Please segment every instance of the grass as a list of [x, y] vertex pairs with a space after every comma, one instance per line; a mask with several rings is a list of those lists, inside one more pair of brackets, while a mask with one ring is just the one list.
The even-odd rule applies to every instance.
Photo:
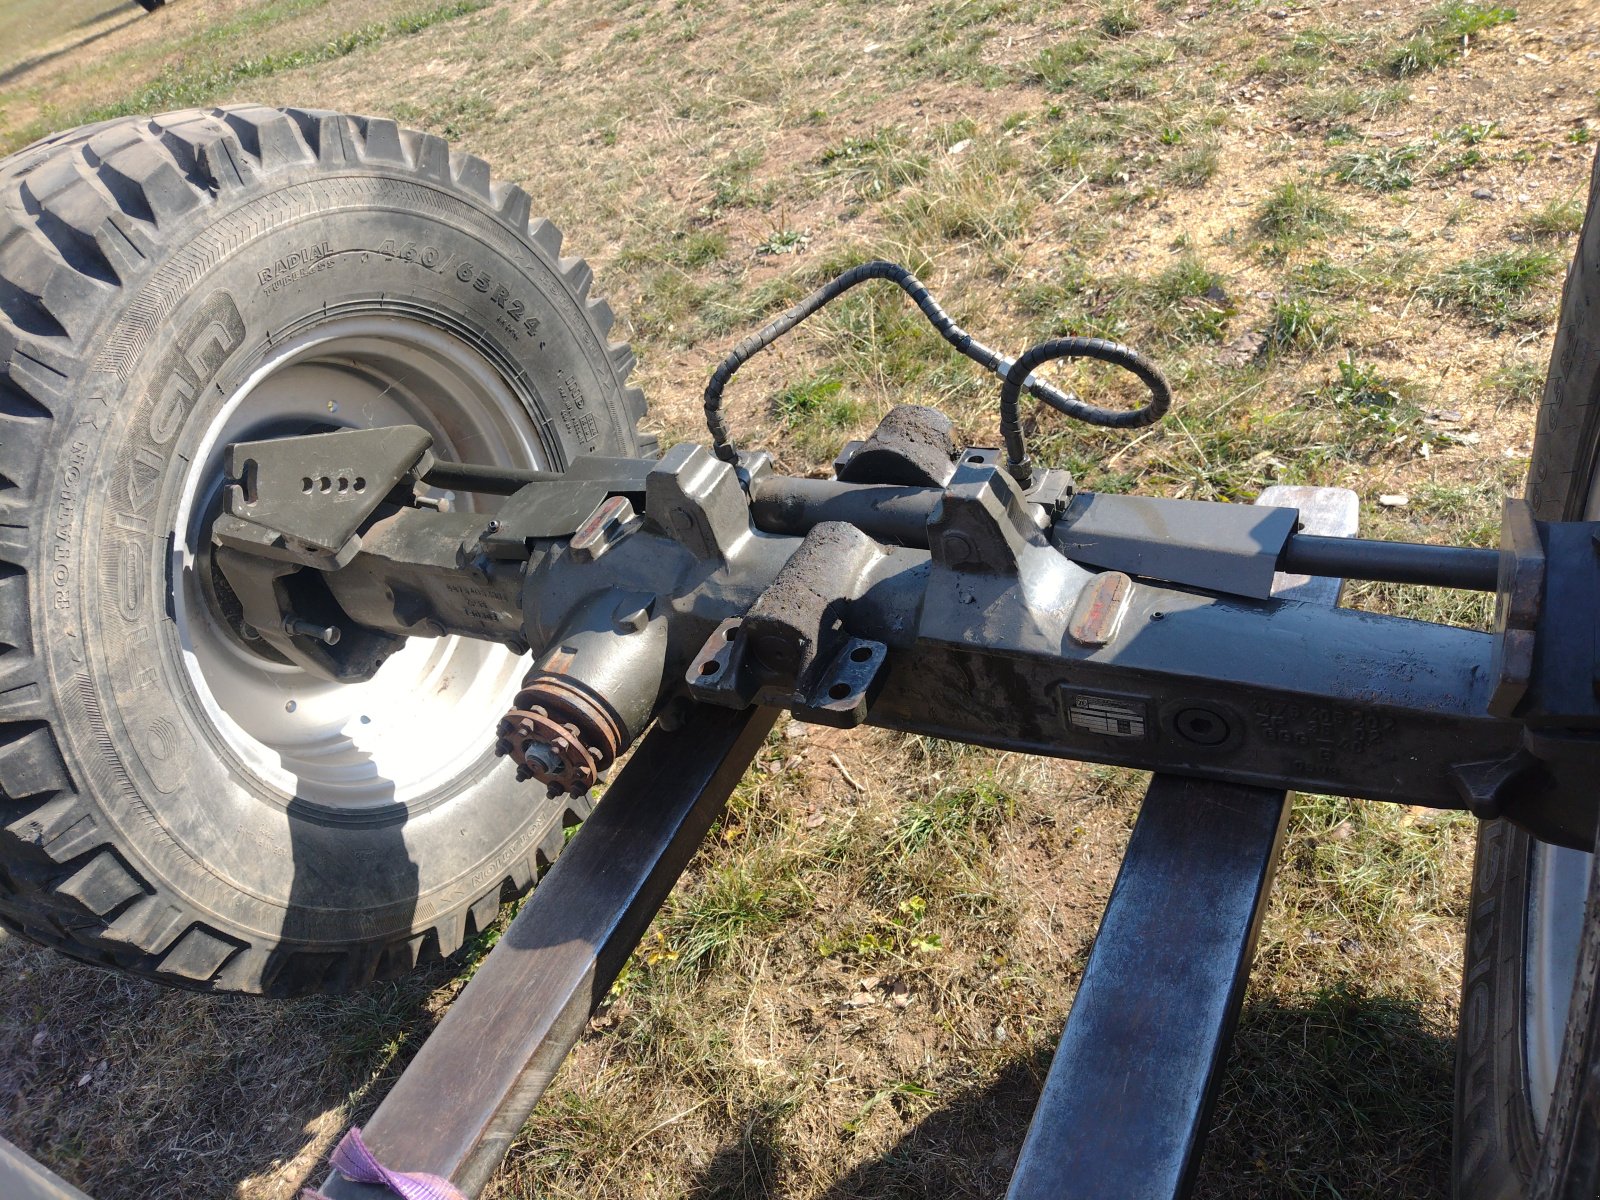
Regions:
[[1415, 179], [1412, 167], [1423, 155], [1423, 148], [1415, 145], [1357, 149], [1342, 154], [1334, 159], [1330, 171], [1335, 179], [1375, 192], [1384, 193], [1407, 189], [1413, 186]]
[[1310, 352], [1324, 349], [1335, 341], [1342, 325], [1339, 314], [1313, 297], [1292, 293], [1274, 299], [1268, 315], [1266, 330], [1266, 344], [1272, 351], [1291, 351]]
[[862, 420], [861, 404], [845, 393], [843, 382], [834, 376], [824, 375], [788, 385], [772, 400], [776, 415], [809, 455], [819, 457], [837, 450], [843, 439], [840, 435]]
[[823, 152], [819, 162], [829, 175], [845, 180], [862, 198], [877, 199], [919, 180], [927, 174], [930, 163], [928, 152], [911, 147], [908, 135], [903, 130], [892, 128], [881, 128], [861, 137], [851, 137]]
[[1262, 202], [1256, 218], [1257, 229], [1267, 238], [1272, 249], [1280, 255], [1345, 228], [1348, 224], [1348, 216], [1330, 197], [1313, 185], [1303, 181], [1291, 179], [1285, 181], [1272, 190]]
[[[498, 0], [455, 20], [429, 0], [185, 0], [148, 19], [127, 7], [74, 30], [87, 11], [63, 0], [50, 28], [67, 54], [16, 44], [29, 65], [0, 84], [0, 137], [9, 147], [91, 112], [253, 98], [399, 116], [495, 163], [597, 268], [666, 442], [703, 439], [698, 400], [711, 365], [762, 321], [850, 265], [881, 256], [909, 264], [965, 329], [1008, 354], [1056, 332], [1116, 337], [1156, 358], [1178, 397], [1167, 420], [1134, 432], [1091, 429], [1029, 404], [1024, 414], [1035, 460], [1071, 470], [1081, 487], [1247, 503], [1275, 482], [1355, 488], [1367, 536], [1493, 545], [1501, 496], [1520, 489], [1560, 283], [1588, 173], [1581, 124], [1551, 126], [1551, 98], [1592, 92], [1580, 54], [1525, 70], [1493, 5], [1287, 6], [1100, 1], [940, 0], [928, 5], [577, 5]], [[1136, 771], [1035, 759], [880, 731], [799, 730], [781, 722], [490, 1186], [493, 1196], [857, 1199], [886, 1195], [1001, 1195], [1145, 786]], [[1220, 1109], [1201, 1164], [1200, 1194], [1242, 1200], [1334, 1195], [1436, 1200], [1448, 1171], [1450, 1072], [1471, 824], [1408, 808], [1307, 796], [1296, 802]], [[347, 998], [262, 1005], [170, 993], [1, 943], [0, 1060], [21, 1089], [0, 1090], [0, 1131], [99, 1195], [213, 1194], [225, 1160], [241, 1200], [290, 1198], [348, 1123], [363, 1119], [461, 985], [447, 968]], [[830, 306], [741, 372], [729, 404], [739, 444], [771, 449], [782, 471], [817, 473], [896, 402], [933, 403], [949, 413], [964, 444], [994, 444], [996, 384], [941, 341], [900, 292], [872, 283]], [[1478, 595], [1358, 583], [1349, 604], [1481, 628], [1491, 615]], [[1100, 365], [1064, 363], [1050, 377], [1099, 404], [1135, 405], [1140, 385]], [[1571, 5], [1538, 20], [1550, 44], [1584, 44]], [[1469, 191], [1515, 177], [1536, 201], [1483, 203]]]
[[1448, 305], [1496, 328], [1538, 320], [1541, 310], [1529, 300], [1538, 287], [1557, 271], [1557, 258], [1547, 250], [1514, 250], [1490, 253], [1461, 262], [1444, 269], [1423, 285], [1420, 293], [1438, 305]]
[[1520, 223], [1522, 229], [1529, 235], [1536, 238], [1560, 239], [1578, 233], [1582, 226], [1584, 215], [1584, 205], [1575, 199], [1558, 199], [1549, 201], [1523, 218]]
[[1406, 77], [1434, 70], [1453, 60], [1465, 51], [1476, 37], [1489, 30], [1516, 20], [1517, 10], [1507, 6], [1466, 3], [1457, 1], [1430, 11], [1412, 35], [1388, 53], [1384, 66], [1389, 73], [1399, 77]]
[[[414, 35], [435, 26], [485, 9], [490, 0], [451, 0], [401, 13], [385, 21], [372, 22], [348, 29], [321, 43], [287, 50], [272, 50], [223, 62], [179, 61], [143, 85], [108, 102], [91, 105], [53, 118], [53, 124], [64, 126], [86, 124], [134, 114], [165, 111], [208, 104], [245, 84], [341, 59], [394, 38]], [[11, 148], [29, 142], [50, 130], [43, 122], [37, 122], [5, 140]]]

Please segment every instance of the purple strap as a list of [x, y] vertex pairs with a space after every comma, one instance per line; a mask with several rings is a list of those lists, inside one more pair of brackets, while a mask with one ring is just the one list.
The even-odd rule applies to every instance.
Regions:
[[[362, 1140], [360, 1127], [352, 1127], [339, 1142], [330, 1158], [330, 1165], [352, 1182], [385, 1186], [402, 1200], [466, 1200], [465, 1196], [446, 1179], [427, 1173], [405, 1173], [389, 1170], [379, 1163]], [[301, 1200], [326, 1200], [321, 1193], [310, 1188], [301, 1192]]]

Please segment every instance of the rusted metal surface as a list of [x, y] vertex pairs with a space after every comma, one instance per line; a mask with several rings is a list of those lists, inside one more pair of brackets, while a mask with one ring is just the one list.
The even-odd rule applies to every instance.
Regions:
[[[644, 738], [620, 775], [364, 1128], [364, 1140], [379, 1160], [394, 1170], [430, 1172], [447, 1178], [470, 1197], [482, 1189], [742, 775], [777, 716], [772, 708], [737, 711], [701, 707], [676, 734], [655, 729]], [[382, 1193], [333, 1174], [321, 1189], [330, 1200], [366, 1200]]]
[[[1157, 775], [1151, 783], [1008, 1191], [1009, 1200], [1173, 1200], [1189, 1192], [1249, 971], [1258, 927], [1274, 873], [1288, 806], [1282, 791]], [[1299, 508], [1303, 524], [1319, 533], [1347, 536], [1355, 532], [1357, 499], [1344, 489], [1273, 488], [1259, 502]], [[1273, 594], [1310, 603], [1336, 603], [1339, 581], [1278, 576]]]
[[1115, 571], [1106, 571], [1096, 576], [1081, 592], [1068, 626], [1068, 633], [1076, 643], [1088, 647], [1102, 646], [1114, 638], [1127, 608], [1133, 581], [1125, 574]]

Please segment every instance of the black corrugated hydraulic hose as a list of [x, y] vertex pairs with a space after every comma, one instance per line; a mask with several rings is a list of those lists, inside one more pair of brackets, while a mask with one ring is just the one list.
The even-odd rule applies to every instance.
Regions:
[[[846, 291], [867, 280], [882, 279], [896, 284], [915, 302], [941, 337], [959, 352], [1005, 380], [1001, 398], [1002, 428], [1012, 474], [1026, 485], [1030, 474], [1017, 408], [1022, 388], [1044, 403], [1070, 417], [1103, 427], [1126, 428], [1153, 424], [1171, 404], [1171, 390], [1156, 366], [1129, 348], [1096, 339], [1069, 338], [1050, 341], [1032, 349], [1013, 363], [969, 335], [940, 307], [926, 287], [906, 267], [880, 260], [862, 264], [841, 274], [733, 348], [712, 374], [704, 393], [704, 407], [715, 454], [727, 462], [738, 461], [721, 408], [725, 387], [742, 364]], [[1116, 410], [1095, 406], [1030, 375], [1032, 366], [1056, 357], [1092, 357], [1132, 371], [1151, 389], [1151, 401], [1136, 410]]]
[[1022, 431], [1019, 408], [1020, 392], [1034, 369], [1045, 362], [1066, 358], [1089, 358], [1122, 368], [1135, 375], [1150, 392], [1151, 399], [1138, 409], [1116, 410], [1089, 405], [1072, 397], [1075, 409], [1067, 409], [1047, 399], [1051, 406], [1091, 424], [1112, 428], [1134, 428], [1154, 423], [1171, 407], [1171, 388], [1160, 370], [1141, 354], [1121, 344], [1098, 338], [1067, 337], [1044, 341], [1024, 352], [1005, 373], [1000, 398], [1000, 429], [1008, 460], [1007, 469], [1022, 487], [1031, 485], [1031, 468]]

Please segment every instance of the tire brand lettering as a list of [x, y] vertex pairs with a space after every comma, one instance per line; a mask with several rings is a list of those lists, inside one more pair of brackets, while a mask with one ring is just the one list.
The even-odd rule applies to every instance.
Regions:
[[51, 604], [57, 610], [70, 609], [72, 604], [69, 587], [73, 562], [74, 531], [72, 527], [78, 510], [79, 490], [89, 446], [86, 440], [79, 438], [70, 443], [53, 511], [53, 520], [51, 557], [53, 562], [48, 575], [52, 591]]
[[243, 344], [245, 333], [243, 320], [233, 300], [226, 292], [218, 291], [211, 296], [180, 333], [173, 348], [158, 367], [157, 376], [162, 382], [158, 400], [152, 412], [148, 429], [150, 440], [159, 446], [168, 442], [177, 431], [197, 398], [215, 379], [228, 357]]
[[275, 290], [281, 285], [310, 273], [308, 269], [321, 262], [331, 254], [330, 242], [324, 241], [299, 248], [286, 255], [275, 260], [273, 264], [258, 271], [258, 282], [263, 289]]

